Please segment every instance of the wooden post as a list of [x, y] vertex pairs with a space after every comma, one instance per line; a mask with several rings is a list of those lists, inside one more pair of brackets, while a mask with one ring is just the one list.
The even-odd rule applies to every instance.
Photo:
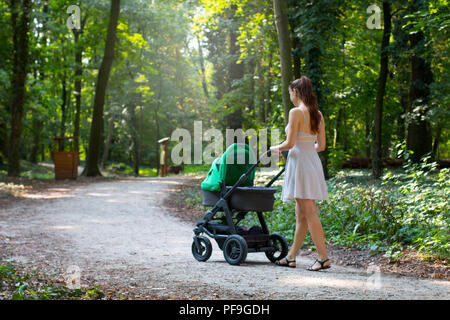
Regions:
[[168, 145], [169, 137], [166, 137], [159, 140], [158, 139], [158, 143], [161, 145], [160, 160], [160, 176], [163, 177], [167, 176], [168, 166]]

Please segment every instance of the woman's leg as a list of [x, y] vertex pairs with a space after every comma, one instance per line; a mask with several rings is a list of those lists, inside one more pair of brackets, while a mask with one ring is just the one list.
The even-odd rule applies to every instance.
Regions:
[[[311, 236], [318, 253], [319, 260], [323, 261], [329, 258], [328, 257], [324, 237], [324, 232], [318, 214], [318, 210], [314, 200], [306, 199], [299, 199], [299, 202], [301, 209], [305, 216]], [[317, 261], [312, 267], [312, 269], [316, 269], [320, 268], [320, 264]], [[324, 264], [324, 266], [328, 266], [331, 264], [329, 261]]]
[[[305, 237], [308, 230], [308, 226], [307, 221], [305, 216], [302, 212], [299, 203], [299, 199], [296, 199], [296, 205], [295, 209], [296, 217], [296, 226], [293, 243], [286, 257], [289, 260], [295, 260], [296, 257], [303, 243]], [[284, 259], [279, 262], [281, 264], [286, 264], [286, 261]], [[294, 263], [290, 263], [290, 265], [294, 266]]]
[[308, 230], [308, 226], [307, 222], [306, 217], [302, 211], [300, 206], [299, 203], [299, 199], [296, 199], [296, 206], [295, 210], [296, 214], [296, 229], [295, 231], [293, 244], [288, 254], [288, 259], [295, 259], [302, 245]]

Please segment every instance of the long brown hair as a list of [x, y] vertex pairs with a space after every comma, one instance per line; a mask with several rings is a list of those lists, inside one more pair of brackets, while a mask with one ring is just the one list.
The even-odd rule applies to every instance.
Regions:
[[289, 88], [293, 91], [297, 89], [299, 97], [306, 106], [309, 112], [310, 116], [310, 127], [312, 133], [318, 133], [319, 129], [319, 125], [321, 120], [321, 117], [319, 111], [317, 99], [314, 93], [313, 87], [310, 79], [306, 76], [303, 76], [299, 79], [294, 80], [290, 83]]

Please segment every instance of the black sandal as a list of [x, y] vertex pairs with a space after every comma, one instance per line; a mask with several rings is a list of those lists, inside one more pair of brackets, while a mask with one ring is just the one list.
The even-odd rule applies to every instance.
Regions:
[[294, 268], [296, 268], [296, 265], [292, 266], [291, 267], [290, 263], [296, 263], [296, 262], [295, 258], [294, 260], [288, 260], [286, 256], [284, 259], [286, 262], [286, 264], [280, 264], [279, 261], [283, 260], [281, 259], [276, 261], [275, 264], [278, 266]]
[[[331, 267], [331, 265], [325, 266], [324, 265], [328, 260], [329, 262], [329, 259], [323, 260], [325, 261], [321, 261], [318, 259], [316, 259], [313, 265], [312, 265], [305, 270], [312, 271], [318, 271], [323, 269], [327, 269]], [[312, 268], [316, 262], [320, 262], [318, 263], [322, 266], [318, 269], [312, 269]]]

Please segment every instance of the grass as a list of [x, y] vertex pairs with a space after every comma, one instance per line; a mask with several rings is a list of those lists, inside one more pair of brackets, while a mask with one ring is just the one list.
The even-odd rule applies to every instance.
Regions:
[[206, 175], [210, 168], [210, 165], [202, 164], [197, 164], [199, 165], [194, 164], [184, 165], [183, 174], [186, 175], [198, 175], [202, 174]]
[[[132, 164], [121, 162], [108, 162], [105, 168], [105, 172], [117, 173], [132, 176], [134, 176], [134, 169]], [[194, 175], [205, 174], [208, 172], [210, 165], [199, 165], [191, 164], [189, 165], [185, 165], [182, 173], [185, 175]], [[146, 177], [153, 177], [157, 176], [157, 169], [153, 167], [142, 165], [139, 170], [139, 176]]]
[[[126, 162], [107, 162], [104, 169], [102, 170], [104, 171], [115, 174], [120, 174], [130, 176], [134, 176], [134, 168], [132, 164], [124, 163]], [[142, 164], [139, 168], [139, 176], [146, 177], [153, 177], [157, 175], [157, 169], [149, 166], [143, 165]]]
[[[53, 167], [51, 167], [38, 164], [34, 164], [30, 162], [25, 160], [20, 160], [20, 177], [34, 179], [55, 179]], [[7, 168], [4, 164], [4, 166], [0, 166], [0, 178], [7, 176]]]

